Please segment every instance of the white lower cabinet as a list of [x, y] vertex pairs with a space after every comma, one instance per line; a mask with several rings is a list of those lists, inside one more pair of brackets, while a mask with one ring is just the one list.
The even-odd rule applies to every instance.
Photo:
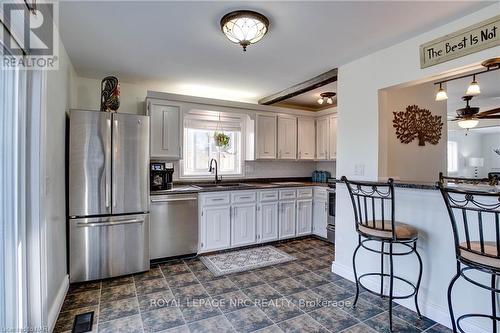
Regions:
[[230, 209], [229, 205], [222, 207], [205, 207], [202, 211], [202, 242], [200, 247], [203, 252], [212, 251], [229, 247], [231, 243], [230, 238], [230, 226], [231, 228]]
[[297, 207], [296, 211], [297, 215], [297, 234], [298, 236], [311, 234], [312, 228], [312, 221], [313, 199], [306, 199], [304, 200], [297, 200], [296, 203]]
[[258, 233], [257, 237], [259, 242], [273, 241], [278, 239], [278, 201], [272, 202], [265, 202], [259, 203], [258, 208]]
[[289, 201], [279, 201], [279, 239], [294, 237], [296, 233], [296, 203], [294, 199]]
[[[313, 199], [313, 192], [311, 187], [298, 188], [275, 189], [252, 191], [210, 192], [199, 194], [200, 227], [199, 232], [199, 253], [203, 253], [237, 247], [306, 235], [313, 233], [326, 238], [326, 225], [327, 213], [324, 209], [326, 202], [323, 198], [319, 198], [320, 202], [316, 202], [316, 192]], [[324, 217], [324, 224], [317, 222]], [[322, 218], [317, 214], [322, 214]]]
[[256, 203], [251, 203], [249, 204], [235, 204], [231, 206], [232, 211], [231, 222], [231, 246], [242, 246], [251, 244], [255, 243], [257, 239], [256, 234]]
[[313, 234], [325, 238], [327, 237], [327, 232], [326, 227], [327, 229], [328, 213], [328, 208], [327, 201], [319, 200], [314, 199], [313, 204]]

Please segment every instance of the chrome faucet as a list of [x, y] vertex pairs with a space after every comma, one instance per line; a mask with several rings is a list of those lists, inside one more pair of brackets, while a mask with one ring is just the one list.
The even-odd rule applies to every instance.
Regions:
[[218, 164], [216, 159], [212, 158], [209, 163], [209, 172], [211, 172], [212, 173], [214, 168], [213, 167], [212, 165], [214, 161], [215, 163], [215, 184], [216, 184], [220, 181], [218, 177]]

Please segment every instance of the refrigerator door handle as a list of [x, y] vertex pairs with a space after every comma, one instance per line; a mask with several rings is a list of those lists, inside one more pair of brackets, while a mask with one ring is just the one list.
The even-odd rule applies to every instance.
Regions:
[[[119, 131], [118, 128], [119, 128], [117, 119], [113, 119], [113, 133], [112, 137], [116, 137]], [[112, 201], [112, 205], [114, 209], [116, 206], [116, 197], [117, 197], [115, 189], [116, 186], [113, 186]], [[112, 149], [116, 150], [116, 143], [113, 142]], [[116, 174], [116, 170], [113, 170], [113, 174]]]
[[103, 222], [95, 223], [83, 223], [81, 222], [77, 223], [78, 228], [79, 227], [102, 227], [120, 225], [128, 224], [141, 223], [141, 224], [145, 221], [141, 219], [132, 219], [128, 220], [124, 220], [109, 222], [101, 223]]
[[[105, 166], [105, 202], [106, 208], [110, 208], [111, 203], [110, 197], [111, 169], [111, 146], [109, 140], [108, 141], [108, 146], [106, 147]], [[111, 133], [111, 118], [108, 118], [106, 121], [109, 133]]]

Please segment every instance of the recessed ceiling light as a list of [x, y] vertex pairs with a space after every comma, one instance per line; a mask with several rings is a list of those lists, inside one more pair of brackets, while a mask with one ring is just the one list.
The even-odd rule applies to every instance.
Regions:
[[244, 51], [246, 51], [247, 46], [255, 43], [262, 39], [268, 30], [269, 25], [269, 21], [263, 14], [248, 10], [237, 10], [229, 13], [223, 16], [220, 22], [222, 31], [231, 42], [240, 44], [243, 48]]

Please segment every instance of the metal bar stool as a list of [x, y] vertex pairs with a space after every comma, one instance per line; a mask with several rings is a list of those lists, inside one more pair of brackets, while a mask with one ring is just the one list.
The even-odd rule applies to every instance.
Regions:
[[[481, 179], [474, 179], [445, 177], [440, 173], [439, 187], [448, 211], [451, 222], [455, 245], [456, 263], [456, 273], [450, 282], [448, 289], [448, 305], [454, 333], [458, 331], [465, 333], [460, 324], [463, 319], [470, 318], [487, 318], [492, 320], [492, 332], [497, 332], [499, 318], [496, 314], [496, 294], [500, 292], [496, 285], [497, 278], [500, 274], [500, 192], [487, 187], [481, 188], [474, 188], [463, 184], [474, 185], [492, 185], [498, 182], [497, 178]], [[452, 303], [452, 290], [455, 283], [461, 277], [478, 287], [491, 291], [491, 315], [483, 314], [463, 314], [455, 320]], [[486, 285], [471, 278], [467, 273], [473, 271], [478, 271], [490, 275], [490, 286]]]
[[[352, 261], [356, 284], [356, 294], [353, 306], [357, 303], [360, 287], [382, 298], [389, 297], [389, 319], [390, 329], [392, 332], [392, 303], [394, 299], [403, 299], [413, 297], [418, 316], [421, 317], [417, 299], [422, 276], [422, 260], [416, 249], [418, 234], [417, 230], [410, 225], [395, 221], [395, 205], [393, 180], [389, 179], [387, 183], [350, 181], [343, 175], [342, 180], [347, 186], [351, 199], [354, 212], [356, 230], [358, 234], [358, 245], [354, 251]], [[393, 256], [403, 256], [415, 253], [419, 263], [419, 273], [416, 285], [404, 278], [394, 275]], [[366, 273], [358, 276], [356, 268], [356, 254], [361, 247], [369, 251], [380, 254], [380, 273], [376, 272]], [[364, 286], [361, 280], [368, 276], [380, 276], [380, 292], [373, 291]], [[412, 289], [412, 293], [405, 295], [393, 295], [394, 279], [404, 282]], [[390, 270], [389, 274], [384, 273], [384, 256], [389, 256]], [[384, 294], [384, 278], [389, 278], [389, 295]], [[367, 246], [371, 242], [380, 242], [380, 250]], [[403, 252], [394, 252], [394, 244], [406, 248]], [[389, 250], [384, 250], [387, 243]]]

